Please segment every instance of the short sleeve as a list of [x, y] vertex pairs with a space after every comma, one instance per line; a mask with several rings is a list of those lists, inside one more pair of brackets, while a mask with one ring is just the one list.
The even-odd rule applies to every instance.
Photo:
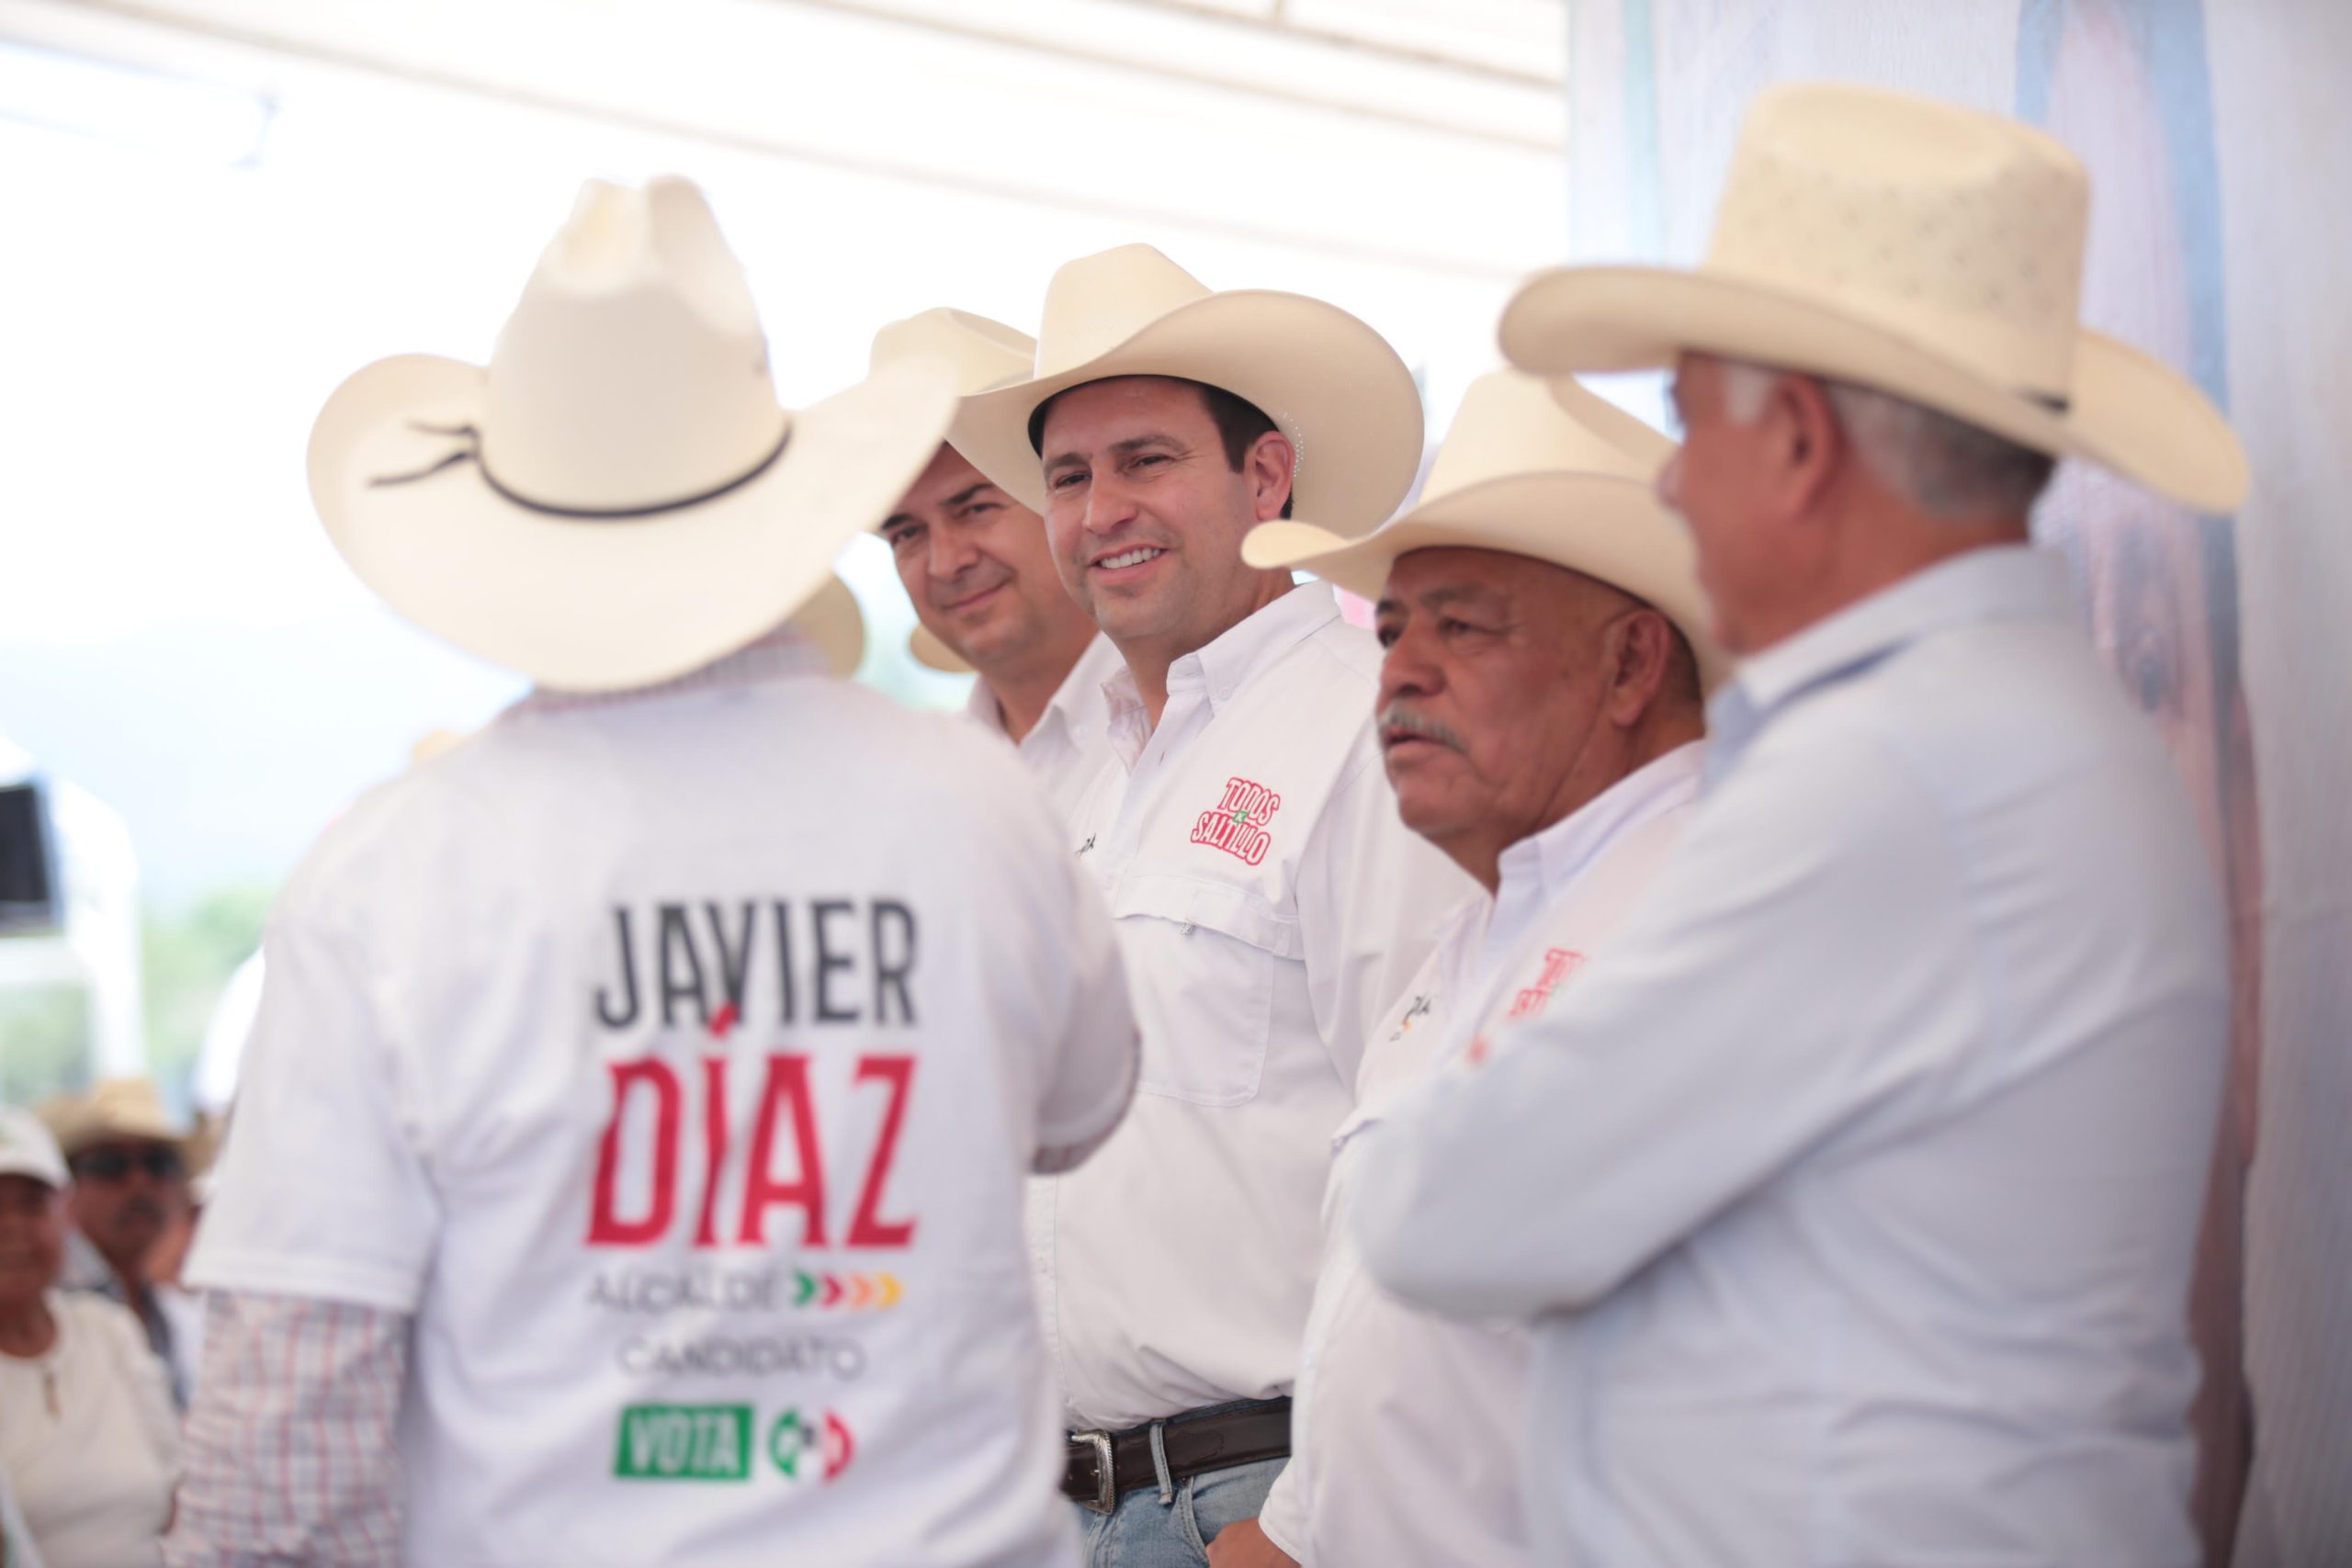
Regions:
[[266, 977], [224, 1149], [188, 1272], [204, 1288], [310, 1297], [413, 1313], [437, 1235], [439, 1207], [426, 1172], [401, 1122], [401, 1091], [374, 1001], [375, 987], [356, 938], [323, 907], [321, 868], [313, 863], [299, 874], [272, 919], [265, 945]]

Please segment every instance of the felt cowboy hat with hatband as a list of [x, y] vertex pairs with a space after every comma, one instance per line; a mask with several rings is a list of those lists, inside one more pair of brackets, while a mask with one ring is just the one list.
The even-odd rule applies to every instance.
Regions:
[[1675, 450], [1674, 443], [1587, 389], [1506, 369], [1484, 376], [1470, 387], [1414, 506], [1370, 535], [1353, 541], [1306, 519], [1262, 523], [1244, 539], [1243, 558], [1254, 567], [1305, 569], [1363, 598], [1377, 601], [1395, 560], [1424, 548], [1465, 547], [1522, 555], [1594, 578], [1649, 604], [1670, 619], [1693, 649], [1703, 687], [1711, 690], [1728, 664], [1709, 633], [1709, 618], [1688, 533], [1655, 496], [1655, 477]]
[[2080, 325], [2078, 310], [2090, 191], [2084, 165], [2052, 137], [2007, 118], [1882, 90], [1812, 83], [1770, 88], [1755, 99], [1732, 161], [1706, 257], [1694, 271], [1645, 266], [1580, 266], [1538, 275], [1508, 305], [1499, 332], [1504, 351], [1521, 368], [1551, 375], [1661, 367], [1688, 351], [1849, 381], [1934, 410], [2038, 452], [2088, 458], [2189, 508], [2220, 513], [2238, 505], [2248, 483], [2244, 453], [2222, 415], [2188, 380], [2141, 353]]
[[779, 407], [750, 288], [699, 190], [667, 176], [636, 188], [589, 182], [564, 229], [546, 251], [485, 367], [422, 355], [379, 361], [344, 382], [318, 418], [309, 447], [311, 494], [333, 541], [358, 575], [395, 610], [430, 633], [553, 688], [593, 692], [658, 683], [732, 651], [791, 619], [842, 662], [842, 601], [828, 590], [834, 556], [886, 510], [934, 452], [956, 401], [949, 372], [928, 360], [893, 365], [833, 397], [797, 412]]
[[1048, 285], [1030, 378], [965, 400], [949, 437], [958, 450], [993, 481], [1041, 514], [1046, 506], [1040, 452], [1033, 438], [1033, 415], [1054, 396], [1080, 384], [1120, 377], [1174, 377], [1215, 386], [1251, 403], [1275, 423], [1295, 449], [1293, 508], [1350, 536], [1369, 532], [1389, 515], [1412, 484], [1421, 453], [1423, 421], [1418, 388], [1394, 349], [1374, 329], [1340, 308], [1305, 296], [1272, 290], [1211, 291], [1152, 246], [1131, 244], [1063, 265]]
[[[890, 363], [925, 355], [944, 361], [955, 370], [959, 395], [967, 397], [1027, 378], [1035, 359], [1035, 340], [1003, 322], [952, 308], [941, 307], [888, 324], [877, 332], [871, 345], [870, 368], [876, 371]], [[909, 652], [918, 662], [945, 674], [970, 673], [972, 668], [920, 622], [909, 637]]]

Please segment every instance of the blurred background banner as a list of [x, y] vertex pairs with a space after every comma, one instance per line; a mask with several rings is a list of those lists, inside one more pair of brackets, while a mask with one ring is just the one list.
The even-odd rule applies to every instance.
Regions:
[[2196, 1501], [2210, 1562], [2256, 1568], [2352, 1561], [2352, 1154], [2345, 1135], [2352, 1102], [2352, 708], [2344, 671], [2352, 665], [2352, 533], [2342, 515], [2352, 490], [2346, 364], [2352, 364], [2352, 220], [2335, 197], [2352, 152], [2338, 99], [2352, 66], [2352, 7], [2331, 0], [1953, 0], [1928, 6], [1866, 0], [1572, 0], [1570, 44], [1570, 251], [1577, 259], [1696, 258], [1740, 118], [1757, 87], [1792, 76], [1864, 79], [2013, 114], [2050, 129], [2085, 157], [2094, 183], [2086, 319], [2187, 371], [2235, 419], [2256, 474], [2253, 499], [2238, 519], [2198, 518], [2073, 464], [2038, 513], [2039, 534], [2070, 559], [2085, 620], [2127, 691], [2165, 737], [2198, 808], [2231, 915], [2238, 1004], [2230, 1111], [2220, 1133], [2193, 1314], [2209, 1373], [2196, 1413], [2204, 1452]]

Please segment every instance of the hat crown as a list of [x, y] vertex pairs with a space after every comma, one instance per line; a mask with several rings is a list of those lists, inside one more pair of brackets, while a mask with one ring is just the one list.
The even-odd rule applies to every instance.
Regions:
[[1039, 332], [1035, 373], [1039, 379], [1084, 364], [1113, 351], [1148, 325], [1181, 307], [1209, 296], [1211, 291], [1153, 245], [1132, 243], [1067, 263], [1056, 272], [1048, 286]]
[[1803, 296], [1834, 298], [1847, 310], [1955, 358], [1998, 383], [2041, 400], [2064, 400], [2071, 387], [2088, 206], [2088, 178], [2079, 161], [2054, 139], [2007, 118], [1878, 90], [1841, 85], [1801, 85], [1771, 88], [1758, 96], [1745, 124], [1718, 209], [1705, 268]]
[[955, 370], [959, 395], [969, 396], [1030, 375], [1036, 347], [1035, 340], [1003, 322], [953, 308], [938, 307], [884, 326], [876, 334], [871, 345], [869, 371], [887, 364], [923, 354], [944, 360]]
[[1465, 392], [1460, 410], [1432, 463], [1419, 500], [1422, 505], [1494, 479], [1540, 473], [1573, 473], [1621, 479], [1647, 485], [1675, 449], [1673, 442], [1576, 383], [1564, 381], [1556, 389], [1544, 378], [1507, 367], [1480, 377]]
[[683, 179], [663, 176], [640, 188], [587, 183], [563, 231], [549, 244], [500, 337], [487, 369], [481, 444], [485, 467], [505, 489], [538, 505], [598, 511], [658, 506], [728, 484], [768, 457], [786, 429], [749, 286], [699, 189]]

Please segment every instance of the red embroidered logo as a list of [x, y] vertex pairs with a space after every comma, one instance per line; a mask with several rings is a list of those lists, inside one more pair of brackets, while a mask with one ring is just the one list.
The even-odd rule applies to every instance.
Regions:
[[1253, 866], [1261, 863], [1271, 846], [1271, 836], [1265, 827], [1281, 806], [1281, 796], [1262, 785], [1239, 777], [1229, 778], [1224, 795], [1217, 807], [1200, 814], [1191, 833], [1191, 843], [1221, 849]]
[[1555, 948], [1545, 952], [1542, 972], [1533, 985], [1518, 991], [1507, 1014], [1508, 1021], [1537, 1017], [1544, 1010], [1555, 988], [1586, 963], [1585, 955], [1569, 950]]

